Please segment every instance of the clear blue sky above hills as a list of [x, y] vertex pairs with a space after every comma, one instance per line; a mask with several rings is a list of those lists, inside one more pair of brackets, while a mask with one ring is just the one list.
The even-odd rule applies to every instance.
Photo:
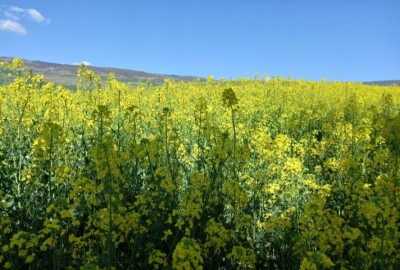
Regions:
[[362, 81], [400, 79], [400, 0], [333, 0], [329, 1], [315, 0], [304, 1], [292, 0], [237, 1], [233, 0], [170, 0], [113, 1], [99, 0], [12, 0], [0, 0], [0, 55], [67, 64], [86, 62], [96, 66], [125, 68], [165, 74], [190, 75], [205, 77], [210, 74], [217, 78], [233, 79], [239, 77], [253, 77], [256, 72], [261, 76], [277, 76], [319, 80]]

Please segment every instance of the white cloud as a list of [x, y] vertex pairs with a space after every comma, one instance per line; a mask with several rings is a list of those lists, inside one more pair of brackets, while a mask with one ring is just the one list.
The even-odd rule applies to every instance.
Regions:
[[38, 10], [34, 9], [27, 9], [19, 7], [13, 6], [6, 6], [2, 5], [0, 8], [0, 31], [11, 31], [23, 35], [27, 33], [27, 29], [23, 26], [21, 21], [25, 19], [33, 21], [37, 23], [49, 23], [50, 21], [43, 16]]
[[27, 18], [34, 21], [39, 23], [45, 21], [45, 19], [40, 12], [35, 9], [26, 9], [18, 7], [13, 6], [9, 8], [3, 13], [9, 18], [15, 20], [19, 20], [22, 18]]
[[34, 21], [39, 23], [45, 21], [45, 18], [41, 15], [40, 11], [39, 13], [36, 9], [27, 9], [26, 12], [33, 21], [34, 19]]
[[87, 66], [90, 66], [91, 64], [91, 63], [87, 61], [84, 61], [80, 62], [75, 62], [71, 65], [79, 65], [83, 64]]
[[12, 12], [8, 11], [5, 11], [4, 13], [5, 17], [14, 21], [19, 21], [20, 19], [19, 17]]
[[23, 35], [27, 33], [27, 30], [19, 23], [15, 21], [9, 20], [0, 20], [0, 31], [9, 31], [14, 32], [18, 34]]
[[9, 8], [9, 11], [12, 12], [19, 13], [23, 13], [25, 10], [22, 8], [13, 6]]

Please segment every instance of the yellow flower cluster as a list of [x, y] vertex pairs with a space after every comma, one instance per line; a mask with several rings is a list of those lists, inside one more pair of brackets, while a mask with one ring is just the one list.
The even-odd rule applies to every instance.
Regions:
[[201, 254], [201, 248], [195, 239], [184, 237], [180, 241], [176, 246], [172, 255], [173, 259], [173, 269], [182, 270], [199, 269], [199, 270], [203, 269], [203, 258]]

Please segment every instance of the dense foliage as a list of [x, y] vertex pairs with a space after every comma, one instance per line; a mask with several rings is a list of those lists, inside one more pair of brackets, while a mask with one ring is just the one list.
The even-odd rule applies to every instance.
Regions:
[[91, 71], [83, 66], [79, 68], [76, 93], [69, 91], [25, 70], [22, 61], [15, 59], [12, 64], [1, 63], [0, 114], [0, 268], [65, 269], [243, 269], [400, 269], [400, 263], [400, 131], [400, 88], [372, 86], [350, 83], [310, 82], [277, 78], [269, 79], [209, 80], [186, 83], [167, 81], [161, 86], [147, 86], [134, 89], [110, 76], [105, 84]]

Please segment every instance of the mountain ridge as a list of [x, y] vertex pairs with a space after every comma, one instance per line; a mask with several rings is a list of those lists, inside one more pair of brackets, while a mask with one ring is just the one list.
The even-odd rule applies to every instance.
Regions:
[[[163, 83], [165, 79], [170, 79], [176, 81], [182, 81], [187, 82], [197, 80], [197, 79], [204, 80], [204, 78], [186, 75], [176, 75], [152, 73], [148, 72], [127, 69], [108, 67], [102, 67], [87, 65], [87, 68], [93, 71], [104, 80], [105, 80], [110, 73], [114, 73], [117, 80], [130, 83], [135, 86], [148, 83], [157, 84]], [[76, 88], [76, 77], [77, 71], [80, 65], [54, 63], [37, 60], [30, 60], [22, 59], [26, 69], [31, 69], [36, 73], [40, 73], [44, 75], [46, 81], [51, 81], [65, 86], [69, 88]], [[0, 56], [0, 61], [12, 62], [13, 57], [8, 57]]]
[[385, 80], [381, 81], [370, 81], [364, 82], [362, 83], [368, 85], [372, 85], [387, 86], [396, 85], [400, 86], [400, 80]]
[[[128, 69], [109, 67], [102, 67], [87, 65], [87, 68], [93, 71], [104, 80], [105, 80], [110, 73], [114, 73], [117, 80], [124, 82], [130, 83], [134, 86], [150, 83], [155, 84], [162, 84], [166, 78], [176, 81], [190, 82], [199, 79], [204, 82], [205, 78], [187, 75], [173, 75], [153, 73]], [[70, 64], [64, 64], [47, 62], [39, 60], [29, 60], [23, 59], [26, 69], [33, 69], [34, 72], [43, 74], [45, 76], [45, 80], [61, 84], [71, 89], [76, 89], [76, 77], [77, 71], [80, 65]], [[385, 86], [396, 85], [400, 86], [400, 80], [383, 80], [381, 81], [365, 81], [360, 83], [368, 85], [376, 85]], [[0, 56], [0, 61], [6, 61], [11, 62], [14, 57], [8, 57]]]

